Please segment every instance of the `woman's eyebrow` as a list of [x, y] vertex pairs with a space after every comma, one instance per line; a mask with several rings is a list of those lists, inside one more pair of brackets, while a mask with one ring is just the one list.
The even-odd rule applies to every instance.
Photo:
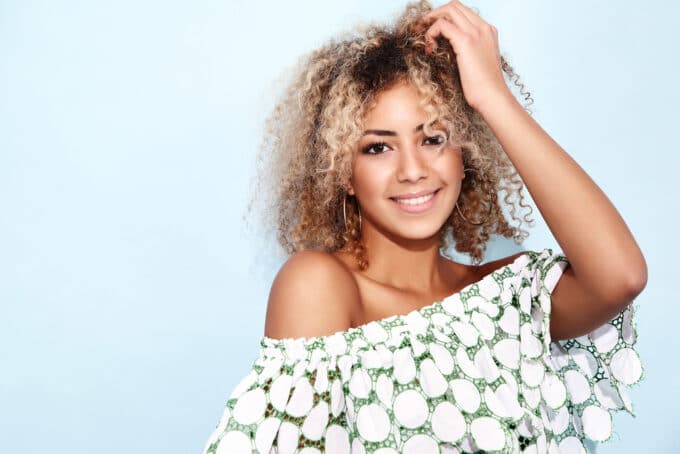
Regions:
[[[374, 135], [383, 136], [397, 136], [396, 132], [388, 130], [372, 129], [364, 131], [363, 135], [374, 134]], [[425, 125], [421, 124], [415, 128], [413, 132], [418, 132], [423, 129], [424, 126]]]

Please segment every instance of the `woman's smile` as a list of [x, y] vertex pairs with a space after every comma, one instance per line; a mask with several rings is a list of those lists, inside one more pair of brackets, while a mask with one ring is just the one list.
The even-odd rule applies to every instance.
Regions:
[[408, 213], [422, 213], [431, 209], [437, 201], [440, 188], [428, 194], [416, 197], [395, 197], [390, 199], [395, 202], [396, 206], [401, 210]]

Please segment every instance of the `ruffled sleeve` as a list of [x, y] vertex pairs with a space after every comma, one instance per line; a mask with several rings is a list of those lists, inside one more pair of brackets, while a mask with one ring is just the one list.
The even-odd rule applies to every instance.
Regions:
[[544, 427], [548, 438], [563, 452], [585, 452], [581, 441], [586, 438], [598, 442], [606, 441], [612, 436], [612, 411], [625, 410], [634, 417], [632, 404], [626, 392], [626, 387], [638, 383], [644, 376], [639, 354], [635, 348], [637, 337], [634, 321], [635, 305], [629, 305], [609, 321], [591, 332], [580, 337], [552, 342], [550, 336], [551, 294], [569, 264], [565, 255], [547, 248], [539, 252], [528, 251], [526, 264], [520, 272], [518, 298], [520, 317], [520, 380], [524, 398]]
[[337, 355], [332, 354], [332, 345], [329, 338], [317, 345], [311, 340], [295, 339], [274, 339], [263, 336], [258, 357], [249, 372], [234, 389], [228, 399], [221, 419], [210, 437], [204, 450], [204, 454], [294, 452], [309, 447], [323, 451], [328, 447], [349, 447], [349, 437], [345, 428], [345, 402]]

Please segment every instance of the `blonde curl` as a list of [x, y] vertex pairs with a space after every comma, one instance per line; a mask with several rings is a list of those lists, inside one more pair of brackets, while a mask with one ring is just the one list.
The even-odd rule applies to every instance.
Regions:
[[[261, 223], [275, 231], [279, 243], [288, 255], [308, 248], [330, 252], [342, 250], [352, 253], [360, 270], [367, 269], [366, 249], [360, 240], [358, 207], [353, 196], [347, 199], [347, 228], [343, 216], [343, 206], [351, 173], [352, 157], [360, 138], [363, 119], [379, 93], [404, 79], [416, 87], [422, 97], [421, 105], [428, 117], [425, 132], [431, 134], [430, 127], [435, 120], [447, 126], [450, 142], [462, 146], [464, 167], [475, 171], [466, 173], [457, 204], [469, 220], [487, 219], [483, 225], [474, 225], [461, 218], [454, 209], [440, 230], [440, 246], [446, 255], [446, 249], [453, 245], [456, 251], [469, 255], [473, 264], [480, 264], [492, 233], [513, 239], [519, 245], [528, 235], [522, 224], [532, 225], [531, 208], [523, 193], [524, 185], [518, 173], [481, 115], [468, 105], [464, 97], [454, 52], [447, 40], [440, 36], [435, 52], [426, 55], [424, 36], [415, 25], [417, 20], [433, 8], [426, 0], [408, 4], [392, 25], [359, 25], [351, 32], [332, 39], [321, 47], [302, 56], [295, 66], [290, 81], [265, 123], [264, 135], [257, 157], [257, 177], [247, 210], [259, 212]], [[518, 89], [527, 110], [533, 100], [506, 59], [501, 57], [503, 74]], [[512, 227], [503, 211], [505, 205], [510, 219], [518, 224]]]

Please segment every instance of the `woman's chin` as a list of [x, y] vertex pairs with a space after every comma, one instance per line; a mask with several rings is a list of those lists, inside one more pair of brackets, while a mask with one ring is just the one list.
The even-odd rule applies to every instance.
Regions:
[[[382, 230], [385, 235], [412, 241], [420, 241], [430, 239], [438, 236], [442, 226], [446, 223], [455, 207], [454, 206], [448, 207], [448, 201], [442, 198], [436, 206], [431, 209], [418, 213], [405, 212], [394, 206], [398, 203], [393, 201], [388, 202], [393, 205], [386, 208], [387, 210], [376, 216], [380, 220], [376, 226], [379, 230]], [[381, 212], [384, 207], [381, 206]], [[364, 213], [365, 218], [368, 216]]]
[[439, 233], [443, 223], [431, 222], [424, 222], [422, 221], [418, 223], [400, 223], [398, 231], [393, 232], [393, 235], [408, 241], [421, 241], [431, 239], [439, 236]]

